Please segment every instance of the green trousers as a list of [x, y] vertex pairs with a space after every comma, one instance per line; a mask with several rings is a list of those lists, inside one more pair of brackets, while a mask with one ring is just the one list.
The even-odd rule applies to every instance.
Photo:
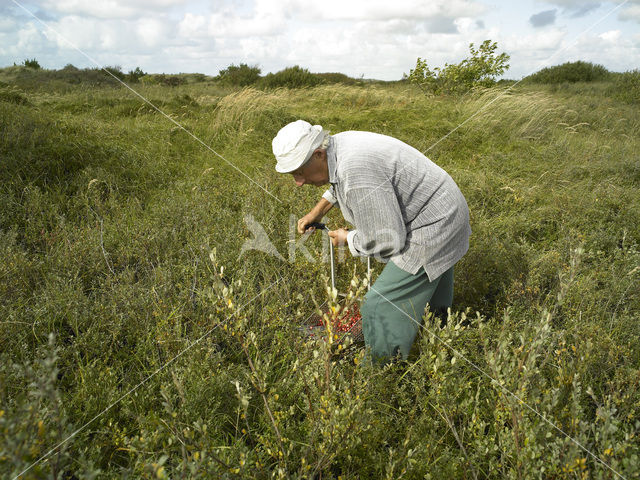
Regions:
[[385, 362], [399, 354], [406, 360], [422, 323], [425, 308], [428, 303], [432, 312], [443, 313], [451, 306], [453, 298], [453, 267], [431, 282], [423, 268], [415, 275], [406, 272], [389, 261], [367, 294], [361, 307], [363, 332], [366, 346], [370, 348], [370, 352], [374, 361]]

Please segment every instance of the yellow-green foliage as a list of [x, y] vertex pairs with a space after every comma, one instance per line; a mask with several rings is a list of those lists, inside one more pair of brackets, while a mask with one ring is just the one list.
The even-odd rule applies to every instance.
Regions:
[[[638, 433], [640, 426], [640, 163], [640, 113], [597, 88], [584, 95], [584, 87], [493, 89], [459, 98], [427, 97], [407, 84], [358, 86], [328, 85], [302, 89], [239, 90], [203, 82], [174, 86], [138, 84], [139, 93], [162, 109], [162, 114], [124, 88], [71, 86], [50, 88], [3, 73], [0, 93], [0, 477], [12, 478], [29, 468], [22, 478], [616, 478], [637, 478], [640, 467]], [[341, 346], [331, 330], [320, 339], [308, 339], [297, 330], [316, 310], [339, 316], [340, 299], [327, 286], [328, 264], [308, 260], [288, 237], [293, 225], [319, 199], [322, 189], [296, 189], [291, 178], [275, 173], [270, 141], [284, 124], [301, 117], [335, 132], [356, 128], [393, 135], [420, 149], [452, 175], [469, 201], [473, 233], [470, 250], [456, 268], [454, 308], [444, 329], [429, 315], [409, 361], [374, 368], [359, 345]], [[357, 302], [365, 291], [366, 265], [347, 256], [338, 266], [338, 289]], [[281, 257], [242, 247], [255, 236], [258, 222]], [[322, 239], [317, 233], [303, 244], [318, 261], [322, 255]], [[327, 218], [332, 227], [345, 225], [335, 208]], [[374, 262], [374, 279], [383, 266]]]

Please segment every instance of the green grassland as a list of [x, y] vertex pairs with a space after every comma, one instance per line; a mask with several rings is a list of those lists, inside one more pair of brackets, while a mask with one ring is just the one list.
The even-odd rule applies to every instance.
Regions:
[[[234, 89], [205, 79], [176, 86], [137, 84], [133, 87], [161, 110], [161, 114], [121, 85], [20, 81], [12, 68], [0, 73], [0, 477], [23, 478], [434, 478], [640, 478], [640, 113], [638, 103], [612, 81], [584, 84], [499, 86], [457, 97], [427, 97], [409, 83], [329, 85], [298, 89]], [[373, 368], [356, 344], [343, 349], [335, 341], [306, 339], [297, 330], [319, 305], [337, 306], [327, 289], [328, 264], [321, 262], [322, 238], [318, 233], [305, 242], [313, 262], [290, 242], [291, 224], [315, 204], [323, 190], [313, 187], [296, 188], [291, 178], [275, 173], [270, 141], [281, 126], [300, 117], [336, 132], [357, 128], [395, 136], [421, 150], [450, 173], [468, 200], [473, 231], [470, 250], [456, 268], [454, 309], [444, 329], [429, 315], [409, 362]], [[362, 296], [367, 266], [346, 255], [338, 267], [338, 290]], [[282, 257], [242, 246], [256, 235], [255, 220]], [[336, 208], [328, 216], [332, 226], [345, 224]]]

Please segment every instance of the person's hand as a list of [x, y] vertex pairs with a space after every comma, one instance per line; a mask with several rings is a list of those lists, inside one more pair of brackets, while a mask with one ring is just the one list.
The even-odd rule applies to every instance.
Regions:
[[339, 247], [347, 244], [347, 240], [348, 230], [343, 228], [342, 228], [331, 231], [329, 231], [328, 234], [332, 242], [335, 247]]
[[299, 234], [303, 234], [308, 231], [313, 232], [316, 228], [312, 227], [307, 230], [307, 226], [312, 223], [321, 221], [322, 217], [318, 218], [315, 214], [314, 216], [310, 213], [298, 220], [297, 226], [297, 230]]

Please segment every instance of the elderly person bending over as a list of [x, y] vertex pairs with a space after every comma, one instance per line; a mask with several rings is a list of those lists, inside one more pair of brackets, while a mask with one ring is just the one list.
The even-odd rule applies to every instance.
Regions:
[[305, 233], [309, 224], [319, 221], [336, 203], [347, 222], [355, 226], [354, 230], [339, 229], [328, 232], [335, 247], [347, 244], [353, 256], [374, 256], [387, 264], [365, 297], [361, 310], [365, 343], [370, 349], [374, 359], [382, 360], [399, 355], [406, 359], [422, 322], [425, 308], [428, 303], [432, 312], [444, 312], [451, 306], [453, 297], [453, 266], [468, 250], [470, 233], [469, 212], [465, 199], [455, 182], [447, 173], [416, 149], [392, 137], [364, 131], [347, 131], [330, 136], [321, 126], [298, 120], [283, 127], [272, 141], [273, 151], [277, 161], [276, 172], [292, 174], [297, 186], [331, 184], [317, 205], [298, 221], [298, 233]]

